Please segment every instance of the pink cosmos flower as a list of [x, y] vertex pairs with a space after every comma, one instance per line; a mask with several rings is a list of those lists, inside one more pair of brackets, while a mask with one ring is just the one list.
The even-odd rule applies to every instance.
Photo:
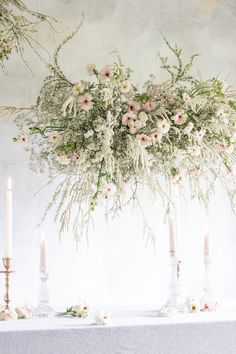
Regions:
[[166, 100], [165, 98], [164, 104], [167, 108], [168, 107], [172, 106], [175, 102], [175, 100], [171, 98], [167, 98]]
[[163, 133], [158, 131], [157, 131], [153, 133], [152, 136], [152, 140], [155, 142], [160, 142], [163, 136]]
[[223, 143], [220, 143], [216, 144], [216, 146], [218, 149], [219, 150], [224, 152], [226, 150], [227, 146], [226, 144], [222, 142]]
[[28, 146], [30, 142], [30, 136], [26, 134], [21, 134], [23, 135], [19, 135], [17, 139], [16, 138], [17, 142], [18, 142], [22, 145], [24, 146]]
[[137, 131], [138, 130], [142, 127], [142, 123], [140, 121], [137, 121], [133, 122], [130, 126], [130, 132], [131, 134], [135, 134]]
[[128, 104], [128, 109], [130, 112], [137, 113], [140, 109], [141, 107], [139, 103], [135, 101], [129, 101]]
[[73, 162], [77, 165], [80, 164], [81, 160], [80, 155], [76, 153], [75, 153], [70, 157], [72, 158], [70, 158], [72, 162]]
[[155, 110], [157, 105], [156, 106], [156, 102], [152, 100], [148, 101], [143, 105], [143, 107], [144, 109], [149, 112]]
[[130, 127], [131, 126], [133, 125], [134, 121], [134, 120], [136, 117], [136, 115], [132, 112], [127, 112], [129, 113], [124, 114], [122, 118], [122, 124]]
[[145, 147], [149, 146], [151, 143], [151, 138], [145, 134], [141, 134], [137, 136], [137, 137], [141, 144], [142, 145]]
[[92, 99], [93, 99], [91, 94], [87, 93], [79, 97], [79, 101], [80, 105], [83, 110], [87, 111], [93, 108], [93, 103]]
[[227, 152], [225, 153], [230, 154], [234, 151], [234, 146], [233, 144], [227, 145], [226, 143], [222, 142], [215, 145], [217, 146], [215, 147], [219, 148], [217, 149], [223, 152]]
[[187, 151], [191, 156], [196, 157], [200, 155], [201, 154], [201, 150], [200, 146], [191, 146], [187, 148]]
[[113, 75], [112, 68], [110, 66], [106, 66], [101, 70], [100, 75], [101, 79], [104, 80], [109, 80], [111, 79]]
[[62, 165], [69, 165], [71, 161], [70, 158], [69, 158], [65, 155], [59, 155], [61, 156], [57, 156], [56, 160]]
[[187, 115], [183, 112], [181, 112], [183, 111], [179, 112], [175, 115], [174, 120], [175, 124], [180, 125], [184, 124], [185, 123], [187, 119]]

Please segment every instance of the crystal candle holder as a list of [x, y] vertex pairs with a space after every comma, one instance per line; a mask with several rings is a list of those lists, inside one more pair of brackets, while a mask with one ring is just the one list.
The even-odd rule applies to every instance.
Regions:
[[159, 311], [159, 316], [170, 316], [183, 311], [184, 302], [183, 301], [182, 290], [180, 280], [180, 262], [178, 258], [172, 254], [171, 255], [170, 259], [171, 271], [169, 287], [169, 295], [167, 300], [165, 304]]
[[53, 308], [49, 305], [49, 293], [47, 285], [48, 278], [48, 274], [45, 270], [44, 272], [40, 272], [40, 285], [38, 302], [38, 306], [34, 309], [33, 313], [33, 317], [38, 318], [53, 318], [55, 314], [55, 312]]

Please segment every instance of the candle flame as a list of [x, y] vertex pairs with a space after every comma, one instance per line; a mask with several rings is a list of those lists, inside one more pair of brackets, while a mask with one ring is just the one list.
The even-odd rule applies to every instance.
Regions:
[[10, 190], [12, 189], [12, 179], [10, 175], [7, 180], [7, 189]]

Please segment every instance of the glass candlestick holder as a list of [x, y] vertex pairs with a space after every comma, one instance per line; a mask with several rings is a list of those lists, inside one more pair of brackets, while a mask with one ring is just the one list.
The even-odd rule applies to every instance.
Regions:
[[55, 314], [55, 310], [49, 305], [49, 293], [47, 285], [48, 277], [48, 273], [47, 271], [44, 271], [40, 272], [40, 284], [38, 300], [38, 306], [34, 309], [33, 313], [33, 317], [38, 318], [53, 318]]
[[181, 263], [179, 259], [175, 255], [171, 254], [170, 260], [171, 270], [169, 288], [169, 295], [166, 302], [163, 307], [159, 310], [158, 315], [161, 316], [171, 316], [176, 314], [180, 312], [183, 312], [184, 304], [182, 293], [182, 289], [180, 281], [180, 265]]
[[204, 277], [203, 288], [203, 294], [201, 300], [201, 307], [202, 311], [216, 311], [219, 306], [219, 302], [216, 300], [213, 289], [212, 284], [212, 257], [208, 255], [205, 255], [204, 258], [205, 273]]

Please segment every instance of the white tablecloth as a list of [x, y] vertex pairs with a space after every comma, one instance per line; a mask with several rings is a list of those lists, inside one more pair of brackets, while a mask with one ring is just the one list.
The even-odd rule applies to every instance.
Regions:
[[236, 312], [218, 313], [204, 313], [180, 315], [173, 318], [161, 318], [155, 317], [155, 312], [132, 313], [121, 315], [113, 315], [112, 324], [104, 327], [94, 326], [92, 318], [82, 319], [61, 318], [38, 320], [23, 320], [4, 322], [0, 322], [0, 354], [236, 354]]

